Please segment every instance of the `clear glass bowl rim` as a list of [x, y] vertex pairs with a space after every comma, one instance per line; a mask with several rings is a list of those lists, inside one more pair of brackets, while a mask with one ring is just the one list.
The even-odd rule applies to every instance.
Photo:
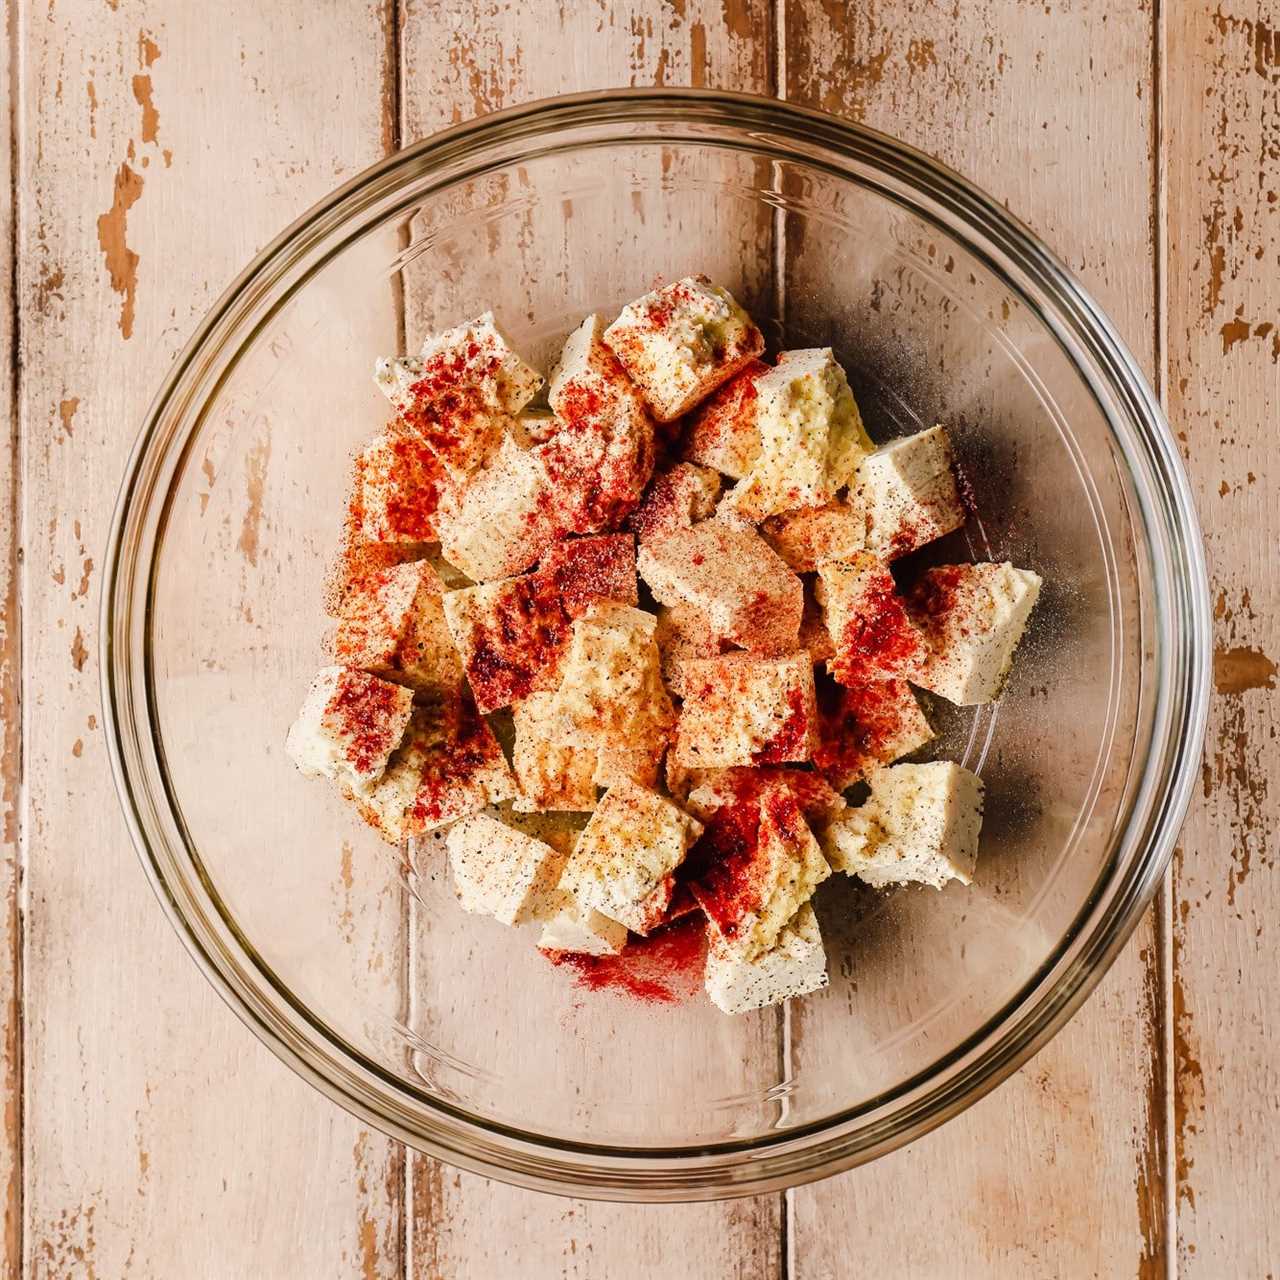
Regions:
[[[388, 1135], [454, 1165], [523, 1186], [591, 1199], [678, 1201], [757, 1194], [834, 1174], [887, 1153], [939, 1125], [988, 1093], [1049, 1040], [1083, 1002], [1122, 947], [1158, 887], [1190, 800], [1206, 724], [1211, 648], [1208, 586], [1197, 517], [1183, 467], [1159, 402], [1108, 319], [1070, 272], [1033, 233], [982, 191], [929, 156], [873, 129], [768, 98], [717, 90], [618, 90], [541, 100], [449, 128], [378, 162], [314, 206], [257, 255], [212, 308], [178, 358], [151, 407], [130, 457], [113, 517], [101, 606], [100, 654], [104, 720], [113, 775], [133, 841], [161, 905], [207, 978], [262, 1042], [329, 1098]], [[177, 820], [156, 738], [149, 646], [152, 581], [170, 498], [168, 487], [202, 418], [191, 409], [208, 400], [262, 321], [264, 299], [280, 305], [318, 264], [298, 273], [308, 255], [336, 253], [362, 215], [385, 217], [387, 202], [402, 185], [447, 169], [450, 182], [482, 171], [499, 148], [504, 165], [563, 130], [616, 126], [655, 142], [746, 146], [849, 178], [849, 166], [870, 166], [885, 193], [956, 237], [1000, 272], [1052, 333], [1092, 388], [1130, 473], [1149, 556], [1156, 617], [1152, 742], [1129, 813], [1091, 898], [1041, 970], [967, 1042], [884, 1096], [806, 1127], [712, 1147], [621, 1148], [558, 1140], [493, 1124], [411, 1087], [348, 1045], [296, 1001], [223, 910], [194, 846]]]

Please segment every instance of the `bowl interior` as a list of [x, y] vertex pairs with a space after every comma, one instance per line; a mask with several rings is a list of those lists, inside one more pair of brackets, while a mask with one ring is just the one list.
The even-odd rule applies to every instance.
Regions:
[[[1093, 391], [1029, 301], [978, 247], [969, 247], [870, 166], [840, 174], [797, 153], [785, 158], [748, 136], [631, 136], [624, 131], [529, 149], [456, 179], [423, 170], [368, 225], [312, 254], [287, 297], [235, 335], [219, 384], [187, 409], [194, 430], [171, 475], [151, 578], [148, 649], [151, 719], [191, 862], [266, 982], [304, 1011], [337, 1055], [357, 1055], [413, 1096], [546, 1139], [658, 1150], [754, 1141], [861, 1109], [868, 1113], [981, 1040], [1056, 954], [1107, 872], [1149, 744], [1152, 613], [1147, 544], [1128, 471]], [[301, 779], [283, 752], [285, 734], [313, 671], [325, 662], [324, 578], [337, 545], [352, 454], [389, 416], [369, 376], [375, 356], [415, 347], [426, 332], [491, 307], [527, 354], [545, 367], [565, 335], [591, 309], [610, 314], [648, 286], [695, 271], [706, 271], [746, 301], [777, 348], [831, 344], [845, 363], [871, 433], [880, 441], [941, 421], [949, 426], [978, 502], [967, 529], [928, 550], [927, 559], [1007, 558], [1044, 576], [1043, 599], [1002, 702], [974, 713], [935, 704], [936, 753], [980, 771], [989, 797], [975, 885], [874, 893], [838, 876], [818, 893], [832, 986], [786, 1009], [727, 1019], [702, 999], [659, 1005], [583, 989], [534, 949], [534, 935], [462, 913], [454, 901], [442, 850], [427, 841], [407, 861], [367, 832], [326, 785]]]

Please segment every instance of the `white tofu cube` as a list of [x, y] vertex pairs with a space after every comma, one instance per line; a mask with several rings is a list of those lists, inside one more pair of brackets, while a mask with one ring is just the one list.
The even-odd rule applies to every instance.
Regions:
[[686, 460], [706, 466], [738, 480], [747, 474], [759, 453], [760, 437], [757, 421], [756, 381], [772, 367], [754, 358], [738, 373], [726, 382], [691, 415], [684, 437], [683, 455]]
[[705, 987], [712, 1002], [726, 1014], [739, 1014], [762, 1008], [822, 989], [828, 984], [826, 957], [816, 916], [811, 906], [806, 903], [781, 931], [773, 947], [752, 959], [747, 959], [742, 952], [718, 936], [713, 937], [708, 953], [705, 974]]
[[587, 533], [616, 527], [635, 509], [650, 478], [655, 460], [654, 426], [643, 399], [611, 351], [600, 339], [598, 318], [592, 316], [570, 337], [552, 381], [551, 402], [557, 414], [557, 430], [535, 448], [541, 462], [555, 481], [554, 514], [563, 532]]
[[705, 614], [689, 605], [677, 604], [672, 606], [660, 605], [657, 614], [656, 640], [659, 648], [663, 678], [669, 690], [678, 696], [683, 696], [683, 664], [688, 660], [720, 656], [724, 647]]
[[523, 451], [510, 436], [505, 436], [490, 460], [464, 483], [452, 487], [443, 495], [435, 518], [444, 557], [478, 583], [527, 570], [563, 532], [555, 517], [555, 485], [536, 451]]
[[547, 843], [510, 826], [490, 814], [478, 813], [462, 818], [448, 832], [446, 842], [457, 895], [464, 911], [490, 915], [505, 925], [524, 924], [547, 911], [567, 856]]
[[846, 559], [864, 549], [866, 540], [865, 516], [853, 500], [845, 499], [822, 506], [807, 508], [771, 517], [761, 524], [760, 531], [765, 540], [796, 573], [803, 573], [815, 571], [822, 561]]
[[761, 353], [764, 346], [762, 334], [730, 293], [703, 276], [690, 276], [645, 295], [626, 306], [602, 335], [635, 383], [640, 387], [656, 419], [666, 422], [681, 416]]
[[913, 681], [958, 705], [976, 705], [992, 701], [1002, 692], [1017, 647], [1037, 600], [1042, 581], [1033, 571], [1018, 569], [1006, 562], [942, 566], [928, 571], [912, 595], [911, 606], [923, 626], [928, 643], [928, 655]]
[[403, 738], [411, 716], [413, 697], [411, 690], [358, 670], [333, 665], [320, 671], [310, 686], [300, 711], [287, 736], [285, 749], [305, 776], [325, 776], [358, 789], [371, 785], [383, 774], [391, 755]]
[[517, 703], [513, 711], [515, 738], [512, 763], [519, 791], [513, 805], [517, 811], [534, 812], [551, 810], [588, 811], [595, 807], [597, 757], [593, 750], [558, 744], [552, 737], [550, 707], [553, 694], [539, 691]]
[[444, 697], [457, 692], [462, 680], [461, 662], [445, 622], [442, 599], [444, 584], [427, 561], [413, 561], [374, 572], [354, 583], [344, 598], [334, 645], [335, 658], [341, 665], [360, 668], [429, 696]]
[[415, 707], [409, 727], [384, 776], [373, 788], [352, 796], [370, 823], [394, 843], [431, 831], [517, 794], [516, 784], [500, 746], [489, 727], [466, 694], [447, 701]]
[[392, 427], [374, 438], [357, 457], [355, 474], [356, 494], [352, 507], [353, 535], [358, 542], [416, 547], [438, 540], [434, 517], [442, 494], [449, 483], [447, 473], [426, 443], [412, 431]]
[[832, 869], [849, 873], [876, 887], [912, 882], [927, 884], [939, 889], [953, 878], [967, 885], [972, 881], [977, 855], [982, 815], [983, 785], [978, 776], [949, 761], [920, 764], [898, 764], [873, 775], [871, 796], [861, 808], [847, 810], [825, 828], [823, 846]]
[[867, 518], [867, 548], [892, 560], [963, 526], [967, 516], [956, 483], [951, 448], [944, 427], [937, 426], [882, 446], [862, 460], [855, 479], [856, 496]]
[[593, 909], [643, 935], [660, 922], [672, 898], [675, 870], [684, 859], [691, 843], [702, 833], [702, 825], [668, 799], [626, 780], [610, 788], [600, 800], [566, 865], [559, 886], [573, 896], [580, 910]]
[[550, 547], [536, 572], [447, 593], [442, 604], [448, 628], [462, 658], [479, 709], [486, 714], [541, 689], [554, 689], [559, 681], [559, 663], [570, 641], [572, 622], [594, 602], [608, 600], [635, 605], [637, 596], [634, 541], [629, 533], [566, 540]]
[[828, 680], [818, 682], [819, 744], [813, 755], [814, 765], [835, 789], [843, 790], [925, 745], [935, 736], [913, 689], [904, 679], [873, 680], [861, 685], [842, 686]]
[[580, 910], [571, 896], [561, 892], [559, 910], [544, 925], [538, 944], [540, 950], [592, 955], [616, 955], [621, 953], [627, 942], [628, 932], [625, 926], [592, 909]]
[[656, 476], [629, 523], [641, 545], [683, 528], [688, 528], [714, 514], [721, 489], [721, 480], [718, 472], [685, 461]]
[[659, 656], [654, 637], [657, 619], [645, 611], [613, 603], [597, 603], [573, 623], [572, 639], [561, 669], [561, 681], [550, 704], [556, 740], [568, 746], [659, 751], [674, 725], [674, 710], [662, 682]]
[[871, 680], [913, 676], [927, 655], [925, 636], [907, 612], [905, 601], [898, 594], [887, 562], [870, 553], [860, 552], [842, 561], [824, 561], [819, 565], [815, 596], [823, 609], [835, 652], [827, 665], [835, 679], [846, 684], [860, 684]]
[[790, 787], [775, 781], [765, 783], [715, 811], [691, 854], [683, 875], [714, 933], [749, 960], [770, 949], [787, 923], [812, 896], [818, 884], [830, 875], [830, 869]]
[[759, 450], [749, 470], [725, 499], [726, 510], [754, 522], [794, 509], [827, 505], [850, 480], [860, 460], [872, 450], [846, 377], [829, 347], [783, 353], [777, 366], [755, 380]]
[[641, 548], [636, 561], [639, 572], [659, 602], [667, 605], [686, 604], [705, 613], [717, 634], [755, 652], [769, 654], [788, 653], [796, 648], [804, 603], [802, 582], [754, 530], [733, 526], [715, 518], [676, 532]]
[[783, 658], [768, 658], [745, 653], [730, 653], [717, 658], [685, 661], [682, 671], [684, 697], [672, 753], [678, 763], [690, 767], [722, 767], [808, 761], [817, 742], [817, 717], [813, 669], [807, 654], [802, 652]]

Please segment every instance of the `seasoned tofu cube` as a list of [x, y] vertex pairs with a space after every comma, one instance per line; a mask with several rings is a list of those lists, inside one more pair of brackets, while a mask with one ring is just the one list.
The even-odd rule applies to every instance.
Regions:
[[736, 803], [759, 793], [765, 786], [782, 785], [790, 790], [809, 823], [825, 822], [847, 807], [847, 802], [819, 773], [796, 768], [774, 767], [733, 767], [690, 770], [689, 789], [685, 808], [705, 823], [722, 805]]
[[535, 448], [541, 462], [555, 481], [554, 516], [564, 532], [586, 533], [617, 527], [636, 507], [651, 476], [655, 457], [654, 425], [641, 396], [610, 349], [601, 341], [598, 317], [591, 317], [569, 338], [551, 383], [551, 402], [557, 417], [555, 430]]
[[358, 543], [415, 546], [438, 540], [434, 516], [449, 479], [446, 472], [427, 444], [412, 431], [392, 427], [376, 436], [357, 457], [355, 473], [356, 495], [352, 507], [353, 536]]
[[307, 776], [325, 776], [358, 789], [369, 786], [382, 776], [390, 757], [403, 738], [412, 713], [413, 695], [410, 690], [362, 671], [342, 666], [330, 666], [320, 671], [311, 684], [302, 707], [286, 738], [286, 749], [300, 771]]
[[459, 820], [447, 833], [446, 843], [457, 896], [464, 911], [490, 915], [505, 925], [523, 924], [547, 912], [567, 857], [552, 845], [516, 829], [487, 813], [476, 813]]
[[684, 603], [670, 606], [659, 606], [657, 614], [656, 640], [659, 648], [663, 678], [669, 690], [678, 696], [683, 696], [683, 665], [687, 660], [715, 657], [720, 655], [724, 647], [705, 614], [693, 607]]
[[462, 658], [478, 706], [484, 714], [558, 684], [560, 660], [568, 646], [573, 621], [594, 602], [607, 599], [634, 605], [637, 599], [634, 541], [629, 533], [567, 540], [549, 548], [537, 571], [451, 592], [442, 601], [448, 628]]
[[737, 374], [726, 382], [692, 414], [686, 430], [683, 455], [686, 460], [706, 466], [735, 479], [745, 476], [756, 459], [760, 446], [757, 412], [756, 381], [770, 370], [770, 366], [754, 358]]
[[703, 275], [687, 277], [645, 295], [628, 305], [602, 335], [635, 383], [640, 387], [655, 417], [663, 422], [674, 420], [701, 401], [763, 351], [764, 337], [732, 295]]
[[718, 936], [714, 936], [708, 951], [705, 973], [705, 987], [712, 1002], [726, 1014], [739, 1014], [762, 1008], [822, 989], [828, 984], [826, 957], [816, 916], [811, 905], [805, 904], [781, 931], [773, 946], [753, 959], [747, 959], [740, 949]]
[[721, 767], [808, 761], [817, 742], [817, 719], [813, 668], [806, 653], [796, 653], [784, 658], [767, 658], [745, 653], [730, 653], [717, 658], [686, 661], [683, 668], [684, 698], [672, 751], [678, 763], [692, 767]]
[[416, 707], [404, 739], [378, 785], [352, 797], [368, 821], [394, 844], [431, 831], [517, 794], [515, 780], [493, 732], [464, 693], [445, 701]]
[[544, 925], [538, 944], [540, 950], [592, 955], [616, 955], [621, 953], [627, 942], [628, 932], [625, 926], [591, 909], [581, 910], [570, 894], [560, 891], [557, 911]]
[[1006, 562], [941, 566], [926, 573], [910, 601], [928, 640], [928, 655], [919, 672], [912, 677], [917, 684], [959, 705], [975, 705], [992, 701], [1002, 692], [1017, 647], [1039, 595], [1042, 579], [1032, 571], [1018, 569]]
[[811, 583], [806, 583], [804, 605], [798, 641], [800, 648], [808, 652], [811, 660], [815, 664], [823, 663], [835, 655], [835, 647], [826, 623], [825, 610], [817, 603]]
[[871, 680], [913, 676], [927, 654], [924, 634], [908, 614], [904, 600], [899, 596], [887, 563], [871, 553], [861, 552], [843, 561], [825, 561], [819, 565], [815, 595], [824, 612], [835, 652], [828, 665], [834, 678], [844, 684], [864, 683]]
[[860, 460], [872, 450], [846, 377], [829, 347], [783, 353], [777, 366], [759, 377], [755, 384], [759, 450], [749, 470], [725, 499], [726, 509], [755, 523], [767, 517], [799, 508], [823, 506], [833, 501], [838, 491], [848, 484]]
[[563, 532], [554, 513], [555, 484], [536, 451], [523, 451], [510, 436], [505, 436], [489, 462], [462, 484], [451, 487], [442, 497], [435, 519], [444, 557], [478, 583], [515, 574], [529, 568]]
[[613, 785], [601, 798], [565, 866], [559, 887], [573, 896], [580, 910], [593, 909], [643, 935], [657, 926], [672, 900], [675, 869], [682, 863], [692, 842], [702, 833], [702, 824], [682, 811], [675, 803], [648, 789], [626, 780]]
[[755, 652], [769, 654], [788, 653], [796, 648], [803, 607], [803, 583], [753, 529], [736, 527], [715, 518], [676, 532], [641, 548], [637, 558], [638, 570], [660, 604], [686, 604], [705, 612], [717, 634]]
[[413, 561], [374, 572], [353, 585], [344, 599], [335, 640], [335, 657], [341, 665], [364, 669], [428, 696], [444, 697], [455, 692], [461, 684], [462, 666], [445, 622], [442, 600], [444, 585], [427, 561]]
[[512, 761], [519, 792], [512, 806], [518, 811], [534, 812], [551, 810], [586, 811], [593, 809], [596, 802], [596, 753], [589, 749], [561, 745], [552, 738], [550, 707], [553, 697], [550, 692], [536, 692], [514, 706], [515, 740]]
[[660, 661], [655, 639], [656, 618], [645, 611], [613, 603], [597, 603], [573, 623], [571, 644], [561, 667], [561, 681], [550, 704], [556, 738], [565, 745], [600, 748], [660, 750], [674, 723], [674, 711], [661, 679]]
[[721, 480], [718, 473], [708, 468], [685, 462], [678, 464], [656, 477], [629, 522], [641, 545], [683, 528], [688, 528], [714, 514], [721, 489]]
[[870, 798], [861, 808], [847, 810], [825, 828], [823, 846], [830, 865], [877, 887], [914, 881], [941, 889], [952, 878], [969, 885], [975, 868], [982, 816], [983, 784], [975, 774], [949, 761], [896, 765], [874, 774]]
[[521, 359], [495, 325], [491, 312], [476, 319], [427, 339], [418, 358], [379, 359], [375, 366], [374, 380], [395, 407], [403, 423], [418, 434], [454, 478], [464, 478], [486, 462], [508, 429], [509, 420], [523, 408], [542, 384], [542, 377]]
[[905, 680], [892, 679], [842, 686], [830, 680], [818, 680], [819, 744], [813, 755], [814, 765], [833, 786], [841, 791], [928, 743], [934, 736], [913, 689]]
[[787, 923], [812, 896], [818, 884], [830, 875], [830, 869], [791, 788], [774, 780], [715, 810], [698, 842], [691, 851], [683, 876], [706, 915], [713, 933], [749, 960], [772, 948]]
[[606, 789], [625, 779], [651, 789], [656, 789], [661, 766], [664, 744], [656, 741], [653, 745], [638, 748], [602, 747], [597, 750], [593, 780], [596, 786]]
[[892, 560], [963, 526], [967, 517], [956, 482], [951, 448], [944, 427], [937, 426], [882, 446], [862, 460], [855, 479], [856, 496], [867, 518], [867, 548]]
[[866, 538], [865, 517], [853, 499], [843, 499], [823, 506], [807, 508], [771, 517], [761, 524], [760, 531], [765, 540], [796, 573], [803, 573], [815, 571], [822, 561], [846, 559], [864, 549]]

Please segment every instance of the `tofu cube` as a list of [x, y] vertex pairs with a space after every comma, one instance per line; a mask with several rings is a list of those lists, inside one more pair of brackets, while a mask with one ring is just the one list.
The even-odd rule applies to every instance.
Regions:
[[304, 776], [325, 776], [358, 789], [369, 786], [382, 776], [390, 757], [403, 738], [412, 713], [413, 695], [410, 690], [362, 671], [342, 666], [330, 666], [320, 671], [310, 685], [302, 707], [286, 738], [286, 750]]
[[761, 535], [786, 563], [797, 573], [814, 572], [824, 560], [844, 560], [863, 550], [866, 542], [865, 516], [853, 500], [845, 499], [821, 506], [802, 509], [768, 518], [760, 526]]
[[675, 884], [673, 874], [702, 830], [702, 824], [660, 794], [624, 780], [609, 789], [600, 800], [566, 863], [559, 887], [573, 896], [580, 910], [593, 909], [643, 935], [658, 924], [670, 904]]
[[687, 660], [715, 657], [722, 653], [723, 645], [705, 614], [689, 605], [677, 604], [672, 606], [660, 605], [657, 612], [656, 640], [659, 648], [663, 679], [669, 690], [678, 696], [683, 696], [683, 665]]
[[709, 921], [712, 932], [749, 961], [770, 949], [798, 910], [810, 900], [818, 884], [830, 875], [830, 869], [791, 789], [779, 782], [768, 782], [714, 811], [682, 874]]
[[907, 612], [905, 601], [899, 596], [887, 562], [870, 553], [860, 552], [843, 561], [825, 561], [819, 565], [815, 596], [823, 610], [835, 652], [828, 665], [834, 678], [844, 684], [866, 683], [871, 680], [913, 676], [927, 655], [925, 636]]
[[444, 620], [443, 583], [427, 561], [412, 561], [371, 573], [353, 585], [344, 598], [335, 641], [335, 657], [341, 665], [360, 668], [429, 696], [444, 697], [457, 692], [462, 680], [462, 665]]
[[690, 462], [700, 464], [736, 479], [746, 476], [760, 450], [760, 436], [757, 421], [756, 381], [770, 370], [770, 366], [754, 358], [737, 374], [726, 382], [691, 415], [685, 434], [683, 457]]
[[676, 465], [656, 477], [629, 522], [641, 545], [681, 529], [690, 527], [714, 514], [721, 490], [720, 474], [708, 468], [685, 462]]
[[353, 535], [358, 543], [418, 546], [438, 540], [434, 517], [442, 494], [450, 481], [437, 457], [419, 436], [408, 430], [392, 428], [376, 436], [358, 456], [356, 464], [356, 493], [352, 508]]
[[892, 679], [845, 686], [826, 680], [818, 681], [819, 743], [813, 754], [814, 765], [833, 787], [841, 791], [927, 744], [935, 736], [913, 689], [905, 680]]
[[557, 418], [555, 431], [536, 447], [539, 458], [556, 483], [554, 502], [555, 517], [564, 532], [592, 532], [617, 527], [636, 507], [652, 473], [655, 456], [655, 428], [642, 397], [608, 347], [601, 341], [598, 317], [591, 316], [569, 339], [551, 383], [551, 402]]
[[724, 767], [808, 761], [817, 742], [817, 717], [813, 668], [803, 651], [784, 658], [768, 658], [745, 653], [730, 653], [717, 658], [686, 661], [683, 668], [684, 698], [672, 753], [678, 763], [690, 767]]
[[659, 751], [674, 725], [674, 711], [661, 679], [660, 660], [654, 637], [657, 621], [651, 613], [615, 603], [596, 603], [573, 623], [571, 643], [561, 668], [561, 680], [550, 705], [556, 740], [568, 746]]
[[728, 768], [696, 769], [690, 771], [686, 809], [705, 823], [723, 805], [736, 803], [759, 793], [763, 787], [781, 785], [789, 789], [809, 823], [824, 823], [848, 806], [846, 800], [817, 772], [795, 768], [773, 767], [732, 767]]
[[748, 472], [725, 499], [726, 509], [753, 522], [799, 508], [823, 506], [832, 502], [838, 491], [848, 484], [861, 459], [873, 450], [846, 378], [829, 347], [783, 353], [777, 366], [758, 378], [755, 385], [759, 450]]
[[818, 604], [811, 583], [806, 583], [805, 590], [804, 607], [798, 640], [799, 647], [809, 653], [811, 660], [815, 665], [825, 662], [835, 655], [835, 647], [828, 629], [824, 609]]
[[936, 426], [878, 448], [861, 461], [855, 481], [856, 496], [867, 518], [867, 549], [890, 559], [897, 558], [964, 525], [966, 514], [956, 482], [951, 448], [944, 427]]
[[478, 707], [484, 714], [526, 697], [540, 689], [555, 689], [559, 679], [559, 664], [569, 642], [573, 620], [599, 599], [635, 605], [637, 596], [634, 542], [630, 533], [567, 540], [550, 547], [537, 571], [451, 592], [444, 596], [443, 609], [451, 637], [461, 655]]
[[647, 788], [656, 789], [663, 756], [663, 748], [661, 744], [633, 749], [618, 747], [601, 747], [596, 751], [593, 781], [596, 786], [607, 789], [624, 780], [628, 780]]
[[739, 527], [717, 520], [707, 520], [642, 547], [637, 558], [638, 570], [660, 604], [686, 604], [705, 613], [717, 634], [754, 652], [768, 654], [788, 653], [796, 648], [804, 603], [802, 582], [753, 529]]
[[912, 882], [927, 884], [939, 889], [954, 878], [967, 886], [972, 880], [977, 856], [983, 804], [983, 785], [978, 776], [949, 761], [896, 765], [874, 774], [870, 798], [861, 808], [847, 810], [825, 828], [823, 846], [830, 865], [876, 887]]
[[567, 856], [547, 843], [521, 831], [488, 814], [478, 813], [462, 818], [448, 832], [446, 844], [458, 899], [465, 912], [490, 915], [506, 926], [529, 922], [547, 911]]
[[941, 566], [926, 573], [911, 598], [912, 609], [924, 628], [929, 654], [913, 680], [923, 687], [959, 705], [977, 705], [994, 700], [1001, 693], [1018, 646], [1038, 597], [1042, 581], [1033, 571], [1018, 569], [1006, 562]]
[[753, 959], [747, 959], [742, 952], [718, 936], [713, 937], [707, 956], [704, 986], [712, 1002], [726, 1014], [739, 1014], [766, 1007], [822, 989], [828, 984], [827, 961], [816, 916], [811, 905], [805, 904], [781, 931], [773, 946]]
[[645, 295], [626, 306], [616, 320], [604, 332], [603, 337], [645, 397], [655, 418], [664, 422], [674, 420], [696, 405], [763, 351], [764, 337], [732, 295], [703, 275], [687, 277]]
[[502, 751], [487, 722], [479, 715], [469, 697], [463, 693], [446, 701], [416, 707], [404, 739], [379, 784], [353, 797], [369, 822], [394, 844], [430, 831], [516, 795], [517, 787]]
[[563, 532], [555, 516], [555, 485], [536, 451], [523, 451], [510, 436], [505, 436], [490, 460], [465, 482], [452, 487], [443, 495], [435, 518], [444, 557], [474, 581], [481, 582], [512, 575], [529, 568]]
[[421, 437], [452, 477], [463, 479], [487, 461], [508, 429], [508, 420], [518, 413], [541, 386], [542, 378], [515, 353], [505, 336], [497, 328], [490, 312], [481, 317], [427, 339], [418, 358], [381, 359], [376, 362], [374, 380], [395, 407], [403, 423]]
[[628, 932], [625, 926], [592, 909], [580, 910], [571, 896], [561, 891], [559, 909], [544, 925], [538, 944], [540, 950], [592, 955], [616, 955], [621, 953], [627, 942]]
[[595, 778], [597, 758], [593, 750], [561, 745], [552, 738], [550, 707], [553, 694], [539, 691], [517, 703], [514, 709], [515, 740], [512, 761], [519, 792], [513, 804], [516, 811], [535, 812], [551, 810], [588, 811], [595, 807], [597, 793]]

